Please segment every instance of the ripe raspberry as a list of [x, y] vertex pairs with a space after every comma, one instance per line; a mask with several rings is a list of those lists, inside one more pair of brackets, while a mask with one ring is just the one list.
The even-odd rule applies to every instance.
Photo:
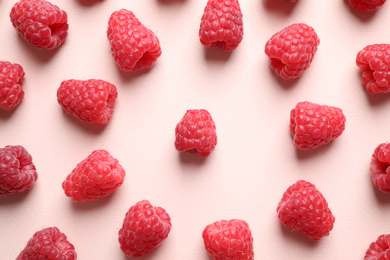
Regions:
[[374, 94], [390, 92], [390, 44], [375, 44], [373, 45], [369, 45], [364, 48], [358, 52], [356, 59], [356, 63], [362, 72], [362, 79], [363, 83], [366, 87], [366, 91], [369, 93]]
[[278, 217], [284, 224], [293, 229], [301, 232], [305, 235], [315, 240], [320, 240], [323, 236], [328, 236], [333, 227], [335, 220], [335, 218], [328, 206], [327, 202], [323, 196], [312, 183], [303, 180], [299, 180], [288, 188], [283, 195], [283, 196], [277, 207]]
[[206, 226], [202, 234], [206, 250], [208, 251], [210, 257], [215, 260], [225, 260], [229, 259], [234, 260], [254, 260], [253, 241], [251, 231], [246, 221], [234, 219], [231, 220], [222, 220]]
[[125, 169], [120, 165], [118, 160], [110, 155], [108, 151], [104, 150], [95, 150], [85, 159], [78, 164], [77, 165], [62, 184], [66, 196], [71, 197], [73, 200], [78, 202], [91, 201], [110, 194], [120, 187], [124, 180], [125, 176]]
[[390, 192], [390, 143], [382, 143], [376, 147], [371, 159], [370, 170], [373, 183], [376, 188], [384, 192]]
[[82, 121], [99, 125], [103, 125], [107, 124], [113, 115], [115, 102], [118, 95], [116, 87], [111, 83], [101, 80], [94, 79], [84, 80], [75, 80], [67, 80], [62, 82], [57, 92], [57, 98], [59, 103], [68, 113], [72, 114]]
[[32, 238], [28, 241], [27, 245], [19, 255], [16, 260], [75, 260], [77, 256], [74, 246], [68, 241], [66, 235], [60, 231], [57, 227], [49, 227], [35, 233]]
[[134, 71], [151, 67], [160, 56], [162, 51], [161, 50], [159, 41], [156, 35], [142, 24], [132, 12], [124, 9], [113, 12], [108, 22], [107, 36], [111, 46], [111, 52], [116, 62], [121, 69], [125, 71]]
[[35, 166], [32, 162], [32, 158], [25, 148], [21, 146], [12, 146], [10, 145], [0, 149], [0, 195], [7, 195], [15, 193], [24, 191], [31, 188], [34, 182], [37, 180], [38, 176]]
[[355, 9], [362, 12], [366, 12], [375, 10], [381, 6], [387, 1], [385, 0], [349, 0], [349, 4]]
[[271, 60], [270, 66], [276, 73], [276, 74], [284, 79], [292, 79], [301, 76], [306, 69], [310, 66], [318, 47], [320, 40], [312, 27], [302, 23], [296, 23], [298, 24], [293, 24], [274, 34], [267, 42], [265, 46], [265, 53]]
[[129, 209], [125, 216], [122, 227], [118, 233], [121, 250], [127, 255], [133, 257], [138, 257], [150, 253], [162, 243], [167, 237], [171, 228], [171, 220], [169, 215], [162, 207], [154, 207], [149, 201], [144, 200], [137, 203]]
[[390, 235], [388, 234], [383, 234], [385, 235], [380, 235], [375, 242], [372, 242], [367, 250], [365, 255], [364, 260], [383, 260], [390, 259]]
[[22, 89], [22, 84], [23, 86], [22, 79], [25, 74], [22, 67], [18, 64], [14, 63], [14, 64], [7, 61], [0, 61], [0, 109], [10, 110], [14, 108], [19, 105], [24, 96], [24, 92]]
[[191, 152], [193, 153], [198, 152], [201, 157], [206, 157], [214, 150], [217, 143], [216, 127], [214, 122], [210, 114], [207, 110], [201, 109], [194, 109], [192, 110], [187, 110], [184, 116], [181, 120], [177, 125], [175, 129], [175, 138], [176, 136], [175, 145], [176, 149], [181, 152]]
[[226, 51], [232, 51], [238, 47], [243, 38], [243, 21], [242, 14], [238, 0], [208, 0], [207, 4], [202, 15], [199, 33], [200, 40], [203, 45], [207, 47], [218, 47]]
[[338, 137], [344, 132], [346, 119], [341, 109], [336, 107], [315, 104], [307, 101], [304, 102], [299, 102], [294, 109], [291, 110], [290, 117], [290, 132], [293, 138], [293, 143], [296, 148], [301, 149], [312, 149], [324, 144], [325, 144]]
[[67, 18], [67, 13], [49, 2], [44, 0], [21, 0], [13, 6], [10, 15], [10, 19], [13, 25], [22, 36], [28, 41], [39, 48], [52, 49], [59, 47], [63, 42], [67, 36], [68, 27]]

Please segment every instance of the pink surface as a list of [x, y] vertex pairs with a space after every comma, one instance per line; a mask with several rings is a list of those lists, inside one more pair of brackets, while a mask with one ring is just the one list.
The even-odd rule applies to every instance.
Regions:
[[[127, 210], [139, 200], [148, 199], [154, 205], [164, 207], [172, 218], [172, 231], [159, 249], [140, 259], [171, 259], [208, 260], [201, 236], [204, 227], [217, 220], [236, 218], [246, 220], [253, 232], [255, 259], [362, 259], [369, 244], [382, 234], [390, 232], [390, 195], [379, 192], [373, 187], [369, 173], [370, 158], [376, 146], [389, 140], [390, 120], [390, 95], [368, 95], [363, 89], [355, 59], [357, 52], [368, 44], [388, 42], [390, 2], [374, 13], [361, 14], [351, 10], [344, 1], [315, 1], [301, 0], [295, 4], [284, 0], [240, 1], [244, 19], [244, 40], [231, 55], [217, 49], [205, 49], [199, 42], [198, 33], [200, 20], [206, 1], [182, 0], [117, 1], [111, 0], [51, 0], [68, 13], [70, 30], [64, 45], [53, 51], [39, 50], [20, 37], [9, 22], [9, 12], [16, 1], [0, 0], [0, 59], [20, 63], [26, 71], [24, 83], [25, 97], [20, 106], [13, 112], [0, 111], [0, 146], [21, 144], [30, 152], [39, 174], [38, 181], [30, 191], [18, 195], [0, 198], [0, 259], [15, 259], [34, 232], [49, 226], [57, 226], [75, 246], [80, 259], [126, 259], [119, 247], [117, 234]], [[106, 35], [107, 21], [112, 12], [122, 8], [132, 10], [141, 21], [159, 37], [163, 53], [152, 69], [133, 73], [120, 71], [111, 56]], [[322, 192], [336, 218], [335, 226], [329, 236], [317, 243], [282, 225], [277, 217], [276, 207], [285, 189], [300, 178], [310, 181]], [[60, 184], [76, 165], [95, 149], [106, 149], [119, 160], [127, 173], [124, 183], [113, 195], [94, 202], [76, 203], [64, 195]], [[315, 29], [321, 42], [311, 67], [299, 79], [287, 81], [277, 78], [269, 66], [269, 60], [264, 53], [265, 42], [277, 31], [295, 22], [305, 22]], [[56, 92], [62, 80], [97, 78], [116, 84], [119, 94], [113, 118], [105, 128], [86, 124], [65, 113], [56, 101]], [[289, 113], [296, 103], [305, 100], [342, 108], [347, 118], [345, 133], [332, 143], [311, 151], [297, 151], [293, 146], [289, 131]], [[174, 148], [174, 128], [189, 108], [204, 108], [210, 112], [216, 124], [218, 137], [217, 149], [204, 160], [195, 154], [179, 153]]]

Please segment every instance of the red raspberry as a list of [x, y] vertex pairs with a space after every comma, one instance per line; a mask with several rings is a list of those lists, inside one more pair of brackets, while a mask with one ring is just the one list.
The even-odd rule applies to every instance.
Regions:
[[121, 69], [125, 71], [134, 71], [151, 67], [160, 56], [162, 51], [157, 36], [143, 25], [132, 12], [124, 9], [113, 12], [108, 22], [107, 36], [111, 46], [111, 52], [116, 62]]
[[22, 79], [25, 74], [22, 67], [18, 64], [14, 63], [15, 64], [5, 61], [0, 61], [0, 109], [10, 110], [14, 108], [19, 105], [24, 96], [24, 92], [22, 89]]
[[194, 109], [192, 110], [187, 110], [184, 116], [181, 120], [177, 125], [175, 129], [175, 138], [176, 136], [175, 145], [176, 149], [181, 152], [191, 152], [193, 153], [198, 152], [201, 157], [206, 157], [214, 150], [217, 143], [216, 127], [214, 122], [210, 114], [207, 110], [201, 109]]
[[19, 255], [16, 260], [75, 260], [77, 256], [74, 246], [68, 241], [66, 235], [60, 231], [57, 227], [49, 227], [35, 233], [32, 238], [28, 241], [27, 245]]
[[12, 146], [10, 145], [0, 149], [0, 195], [7, 195], [19, 192], [22, 192], [32, 187], [33, 183], [37, 180], [38, 176], [35, 166], [32, 162], [32, 158], [25, 148], [21, 146]]
[[22, 36], [28, 41], [39, 48], [52, 49], [59, 47], [63, 42], [67, 36], [68, 27], [67, 18], [67, 13], [49, 2], [44, 0], [21, 0], [13, 6], [10, 14], [10, 18], [13, 25]]
[[222, 220], [206, 226], [202, 234], [206, 250], [208, 251], [210, 257], [215, 260], [225, 260], [229, 259], [234, 260], [254, 260], [253, 241], [251, 231], [246, 221], [234, 219], [231, 220]]
[[390, 92], [390, 44], [375, 44], [373, 45], [369, 45], [364, 48], [358, 52], [356, 59], [356, 63], [362, 72], [362, 79], [363, 83], [366, 87], [367, 92], [373, 94], [383, 93]]
[[373, 183], [376, 188], [384, 192], [390, 192], [390, 143], [382, 143], [376, 147], [371, 159], [370, 170]]
[[207, 4], [202, 15], [199, 33], [200, 40], [203, 45], [207, 47], [218, 47], [226, 51], [232, 51], [238, 47], [243, 38], [243, 21], [242, 14], [238, 0], [208, 0]]
[[375, 242], [372, 242], [367, 250], [365, 255], [364, 260], [383, 260], [390, 259], [390, 235], [388, 234], [383, 234], [385, 235], [380, 235]]
[[355, 9], [362, 12], [366, 12], [375, 10], [381, 6], [387, 1], [385, 0], [349, 0], [349, 4]]
[[293, 24], [274, 34], [267, 42], [265, 46], [265, 53], [271, 60], [270, 66], [276, 73], [276, 74], [284, 79], [292, 79], [301, 76], [306, 69], [310, 66], [318, 47], [320, 40], [312, 27], [302, 23], [296, 23], [298, 24]]
[[320, 240], [323, 236], [328, 236], [333, 227], [335, 220], [335, 218], [329, 208], [326, 200], [317, 188], [311, 183], [303, 180], [299, 180], [285, 191], [282, 198], [277, 207], [278, 217], [284, 224], [293, 229], [301, 232], [305, 235], [315, 240]]
[[116, 87], [111, 83], [101, 80], [94, 79], [84, 80], [75, 80], [67, 80], [62, 82], [57, 92], [57, 98], [59, 103], [68, 113], [72, 114], [82, 121], [99, 125], [103, 125], [107, 124], [113, 115], [115, 102], [118, 95]]
[[293, 138], [293, 143], [296, 148], [301, 149], [312, 149], [324, 144], [325, 144], [338, 137], [344, 132], [346, 119], [341, 109], [340, 108], [324, 105], [320, 105], [306, 101], [304, 102], [299, 102], [294, 109], [291, 110], [290, 117], [290, 132]]
[[120, 165], [118, 160], [109, 154], [109, 152], [105, 150], [95, 150], [85, 159], [78, 164], [77, 165], [62, 184], [66, 196], [71, 197], [73, 200], [78, 202], [91, 201], [110, 194], [120, 187], [124, 180], [125, 176], [125, 169]]
[[118, 232], [121, 249], [126, 255], [133, 257], [138, 257], [150, 253], [162, 243], [167, 237], [171, 228], [171, 220], [169, 215], [162, 207], [154, 207], [148, 200], [144, 200], [137, 203], [129, 209], [125, 216], [122, 227]]

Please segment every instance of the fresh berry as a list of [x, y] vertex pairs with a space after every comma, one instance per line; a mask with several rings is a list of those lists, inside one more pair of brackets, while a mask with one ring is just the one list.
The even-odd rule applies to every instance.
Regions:
[[323, 144], [325, 144], [338, 137], [344, 132], [346, 119], [341, 109], [340, 108], [324, 105], [320, 105], [306, 101], [304, 102], [299, 102], [294, 109], [291, 110], [290, 115], [290, 132], [293, 138], [293, 143], [296, 148], [305, 150], [315, 148]]
[[202, 15], [199, 33], [200, 40], [203, 45], [207, 47], [218, 47], [226, 51], [232, 51], [238, 47], [243, 38], [243, 17], [238, 0], [208, 0], [207, 4]]
[[23, 146], [12, 146], [10, 145], [0, 149], [0, 195], [7, 195], [15, 193], [24, 191], [31, 188], [35, 181], [37, 180], [38, 176], [36, 169], [32, 161], [32, 157]]
[[365, 86], [368, 93], [374, 94], [390, 92], [390, 44], [375, 44], [373, 45], [369, 45], [364, 48], [358, 52], [356, 59], [356, 63], [362, 72], [362, 81]]
[[248, 223], [242, 220], [233, 219], [231, 220], [221, 220], [207, 226], [202, 233], [205, 247], [210, 257], [215, 260], [254, 260], [253, 239]]
[[365, 255], [364, 260], [385, 260], [390, 259], [390, 235], [388, 234], [383, 234], [385, 235], [380, 235], [375, 242], [372, 242], [367, 250]]
[[283, 195], [283, 196], [277, 207], [278, 218], [286, 225], [294, 230], [300, 231], [305, 235], [315, 240], [320, 240], [323, 236], [328, 236], [333, 227], [335, 220], [335, 218], [329, 208], [326, 200], [317, 188], [311, 183], [303, 180], [299, 180], [288, 188]]
[[160, 56], [162, 52], [159, 41], [156, 35], [142, 24], [132, 12], [124, 9], [113, 12], [109, 19], [108, 23], [107, 36], [110, 43], [112, 54], [118, 66], [125, 71], [135, 71], [151, 67]]
[[271, 60], [270, 65], [277, 75], [284, 79], [289, 79], [296, 78], [302, 75], [305, 70], [310, 66], [318, 47], [320, 40], [312, 27], [302, 23], [296, 23], [287, 27], [273, 35], [267, 42], [265, 46], [265, 53]]
[[25, 74], [23, 68], [18, 64], [5, 61], [0, 61], [0, 109], [10, 110], [14, 108], [19, 105], [24, 96], [24, 92], [22, 89], [22, 79]]
[[66, 235], [60, 231], [57, 227], [49, 227], [35, 233], [32, 238], [28, 241], [27, 245], [19, 255], [16, 260], [75, 260], [77, 256], [74, 246], [68, 241]]
[[377, 146], [373, 154], [371, 159], [370, 170], [373, 183], [376, 188], [384, 192], [390, 192], [390, 143], [382, 143]]
[[137, 203], [129, 209], [125, 216], [122, 227], [118, 233], [121, 250], [127, 255], [133, 257], [138, 257], [150, 253], [156, 248], [167, 238], [171, 228], [171, 220], [169, 214], [162, 208], [153, 206], [148, 200], [144, 200]]
[[366, 12], [375, 10], [381, 6], [387, 1], [385, 0], [349, 0], [349, 4], [355, 9], [362, 12]]
[[210, 114], [207, 110], [201, 109], [194, 109], [192, 110], [187, 110], [184, 116], [181, 120], [177, 125], [175, 129], [175, 138], [176, 136], [175, 145], [176, 149], [181, 152], [191, 152], [193, 153], [198, 152], [201, 157], [206, 157], [214, 150], [217, 143], [216, 127], [214, 122]]
[[96, 79], [82, 80], [78, 80], [70, 79], [62, 82], [57, 92], [57, 98], [60, 105], [69, 113], [73, 115], [82, 121], [99, 125], [104, 125], [108, 123], [113, 115], [115, 102], [118, 96], [117, 89], [113, 84], [105, 81]]
[[123, 182], [125, 177], [125, 169], [120, 165], [118, 160], [109, 154], [109, 152], [105, 150], [95, 150], [85, 159], [78, 164], [77, 165], [62, 184], [66, 196], [70, 197], [75, 201], [80, 202], [91, 201], [110, 194], [119, 188]]
[[59, 8], [58, 6], [54, 5], [47, 1], [43, 0], [21, 0], [13, 6], [10, 14], [10, 18], [13, 25], [22, 36], [28, 41], [39, 48], [52, 49], [59, 47], [63, 42], [67, 36], [68, 27], [67, 18], [67, 13]]

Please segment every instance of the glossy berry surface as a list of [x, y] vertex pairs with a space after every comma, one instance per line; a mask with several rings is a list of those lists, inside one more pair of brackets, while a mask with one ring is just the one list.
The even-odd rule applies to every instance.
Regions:
[[108, 123], [112, 117], [114, 110], [115, 102], [118, 96], [117, 89], [113, 84], [105, 81], [96, 79], [82, 80], [78, 80], [71, 79], [62, 82], [57, 92], [57, 98], [58, 102], [65, 110], [67, 112], [73, 115], [84, 122], [91, 123], [98, 125], [104, 125]]
[[346, 117], [345, 116], [340, 108], [325, 105], [321, 105], [306, 101], [300, 102], [290, 111], [290, 132], [293, 138], [293, 143], [296, 148], [305, 150], [315, 148], [321, 145], [325, 144], [338, 137], [342, 134], [345, 128]]
[[201, 109], [194, 109], [190, 110], [187, 110], [184, 116], [181, 120], [176, 126], [175, 131], [175, 146], [178, 151], [183, 152], [187, 152], [198, 153], [201, 157], [205, 157], [209, 155], [215, 148], [217, 144], [217, 140], [216, 127], [214, 122], [210, 114], [207, 110]]
[[381, 6], [387, 1], [385, 0], [349, 0], [349, 4], [355, 9], [359, 11], [364, 12], [372, 11], [377, 9]]
[[153, 206], [148, 200], [144, 200], [137, 203], [129, 209], [125, 216], [122, 227], [118, 232], [120, 247], [126, 256], [137, 257], [150, 253], [159, 246], [167, 238], [172, 226], [170, 217], [166, 210], [161, 207]]
[[2, 109], [9, 110], [13, 109], [19, 105], [24, 96], [24, 92], [22, 88], [23, 83], [22, 80], [25, 74], [23, 69], [20, 65], [15, 63], [11, 63], [7, 61], [0, 61], [0, 108]]
[[367, 46], [358, 52], [356, 59], [356, 64], [360, 69], [362, 73], [362, 81], [365, 86], [367, 92], [371, 94], [385, 93], [390, 92], [390, 44], [374, 44]]
[[59, 8], [58, 6], [54, 5], [47, 1], [41, 0], [21, 0], [13, 6], [10, 15], [10, 19], [13, 25], [24, 38], [38, 48], [49, 49], [53, 49], [59, 47], [67, 37], [68, 30], [67, 13]]
[[33, 236], [28, 242], [26, 246], [16, 259], [17, 260], [73, 260], [77, 259], [77, 255], [74, 247], [67, 239], [66, 235], [60, 231], [57, 227], [49, 227], [36, 232]]
[[109, 154], [109, 152], [105, 150], [95, 150], [85, 159], [79, 163], [67, 177], [65, 181], [61, 184], [66, 196], [70, 197], [75, 201], [80, 202], [91, 201], [110, 194], [117, 190], [123, 183], [125, 176], [125, 169], [120, 165], [118, 160]]
[[270, 66], [278, 76], [284, 79], [290, 79], [300, 77], [304, 71], [308, 69], [311, 64], [320, 43], [320, 40], [312, 27], [302, 23], [297, 23], [291, 25], [276, 33], [268, 40], [265, 46], [265, 53], [270, 59]]
[[111, 51], [117, 65], [124, 71], [135, 71], [147, 68], [152, 67], [161, 54], [162, 53], [159, 41], [156, 35], [150, 30], [145, 27], [132, 12], [122, 8], [121, 10], [113, 12], [110, 17], [108, 23], [107, 36], [111, 47]]
[[238, 0], [209, 0], [207, 3], [202, 16], [199, 33], [200, 40], [203, 45], [207, 47], [218, 47], [226, 51], [232, 51], [238, 47], [243, 38], [243, 17]]
[[31, 188], [37, 179], [38, 175], [31, 156], [24, 147], [20, 146], [14, 146], [10, 145], [0, 149], [0, 195], [7, 195], [15, 193], [24, 191]]
[[301, 231], [304, 235], [316, 240], [320, 240], [323, 236], [328, 236], [334, 225], [335, 219], [330, 209], [329, 209], [327, 201], [317, 188], [311, 183], [303, 180], [299, 180], [285, 191], [277, 207], [278, 218], [286, 225], [294, 230]]
[[384, 192], [390, 192], [390, 143], [382, 143], [377, 146], [373, 154], [371, 159], [370, 170], [373, 183], [376, 188]]
[[366, 252], [365, 257], [364, 255], [364, 260], [385, 260], [390, 259], [390, 235], [388, 234], [383, 234], [385, 235], [380, 235], [375, 242], [372, 242]]
[[249, 226], [246, 221], [235, 219], [231, 220], [222, 220], [206, 226], [202, 234], [205, 247], [210, 257], [215, 260], [254, 260], [253, 239]]

